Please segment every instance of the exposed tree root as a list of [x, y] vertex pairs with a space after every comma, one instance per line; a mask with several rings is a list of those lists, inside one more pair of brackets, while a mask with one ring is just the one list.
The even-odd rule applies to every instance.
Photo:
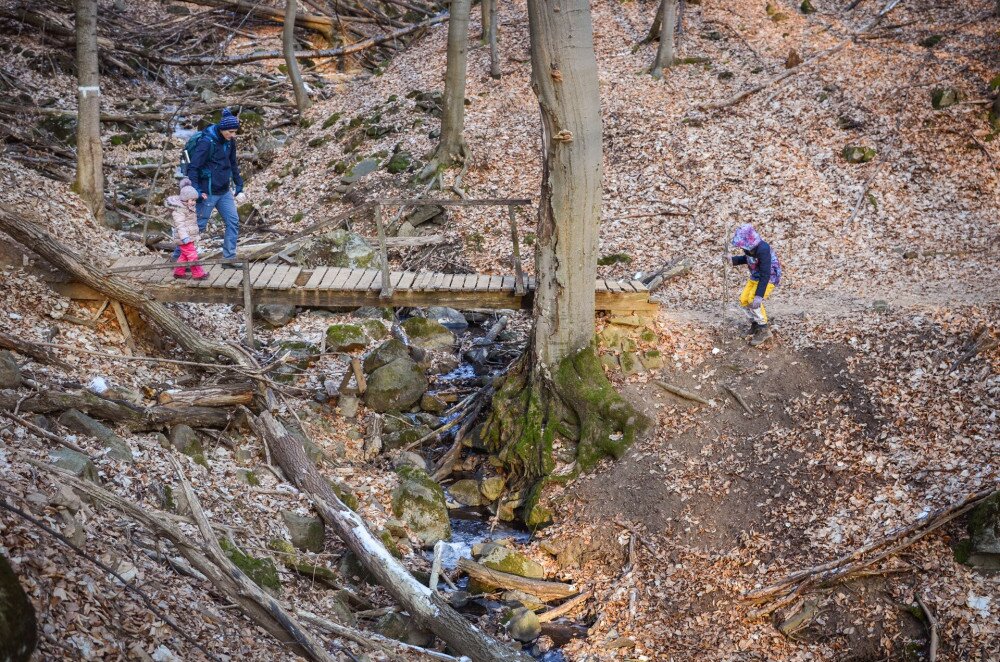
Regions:
[[508, 484], [522, 495], [522, 519], [530, 526], [538, 526], [550, 520], [550, 514], [538, 502], [547, 477], [556, 469], [552, 450], [557, 440], [576, 445], [576, 464], [570, 476], [590, 470], [604, 457], [620, 458], [636, 437], [649, 428], [650, 421], [624, 400], [607, 379], [593, 347], [588, 347], [558, 364], [551, 372], [534, 363], [530, 349], [499, 385], [482, 435], [489, 450], [497, 454], [508, 471]]

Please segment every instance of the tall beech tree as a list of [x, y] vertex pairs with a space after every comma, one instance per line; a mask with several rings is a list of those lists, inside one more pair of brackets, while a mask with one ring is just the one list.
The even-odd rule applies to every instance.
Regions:
[[286, 6], [282, 36], [283, 53], [290, 81], [292, 85], [296, 101], [296, 105], [300, 115], [310, 107], [311, 103], [306, 90], [295, 55], [295, 39], [294, 32], [297, 8], [296, 0], [286, 0]]
[[619, 457], [635, 438], [650, 422], [623, 399], [608, 382], [594, 348], [595, 286], [601, 197], [602, 159], [602, 132], [598, 80], [588, 0], [528, 0], [533, 87], [541, 111], [543, 167], [536, 239], [536, 289], [534, 299], [534, 325], [526, 353], [499, 385], [483, 433], [487, 446], [501, 458], [509, 473], [508, 485], [521, 493], [523, 519], [530, 526], [541, 525], [550, 515], [538, 502], [547, 477], [554, 469], [553, 447], [558, 438], [576, 446], [577, 468], [588, 471], [603, 456]]
[[442, 104], [442, 119], [440, 141], [434, 154], [420, 174], [418, 179], [428, 181], [438, 173], [441, 169], [464, 163], [467, 156], [467, 146], [464, 139], [464, 121], [469, 22], [470, 18], [471, 0], [451, 0], [449, 16], [446, 76]]
[[77, 144], [77, 170], [74, 188], [100, 223], [104, 221], [105, 211], [103, 189], [103, 158], [100, 134], [100, 96], [97, 36], [97, 0], [76, 0], [76, 23], [78, 95]]

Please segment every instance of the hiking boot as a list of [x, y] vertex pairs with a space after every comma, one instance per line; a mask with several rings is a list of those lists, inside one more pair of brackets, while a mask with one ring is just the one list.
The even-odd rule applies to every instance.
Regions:
[[750, 342], [750, 346], [756, 347], [771, 339], [773, 335], [770, 329], [769, 325], [759, 325]]
[[191, 279], [201, 281], [205, 280], [209, 278], [209, 274], [205, 273], [204, 274], [197, 276], [191, 276]]
[[761, 325], [758, 322], [754, 321], [750, 324], [749, 330], [744, 335], [753, 335], [757, 332]]
[[226, 262], [221, 265], [225, 269], [232, 269], [241, 270], [243, 267], [243, 263], [239, 262]]

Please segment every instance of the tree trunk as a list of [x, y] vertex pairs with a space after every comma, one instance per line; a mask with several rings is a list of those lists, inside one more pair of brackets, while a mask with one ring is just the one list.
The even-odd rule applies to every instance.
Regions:
[[662, 78], [664, 67], [672, 67], [675, 61], [674, 48], [674, 37], [676, 26], [676, 20], [678, 0], [662, 0], [660, 13], [663, 17], [660, 28], [660, 41], [656, 56], [650, 70], [651, 75], [656, 79]]
[[664, 9], [664, 2], [661, 0], [647, 36], [640, 42], [640, 45], [652, 42], [660, 38], [661, 28]]
[[294, 32], [296, 13], [296, 0], [286, 0], [286, 6], [282, 37], [283, 52], [289, 78], [293, 88], [299, 113], [302, 115], [311, 105], [295, 56], [295, 39]]
[[12, 662], [27, 662], [31, 657], [37, 643], [37, 622], [34, 608], [5, 557], [0, 553], [0, 628], [0, 659]]
[[490, 449], [498, 454], [508, 470], [512, 492], [521, 491], [522, 517], [530, 527], [544, 523], [550, 515], [538, 503], [545, 477], [554, 467], [552, 448], [557, 436], [577, 445], [577, 467], [588, 471], [604, 454], [619, 457], [648, 422], [620, 397], [607, 380], [593, 346], [598, 232], [601, 202], [602, 142], [599, 90], [588, 0], [564, 0], [560, 3], [528, 2], [532, 63], [532, 81], [541, 112], [543, 165], [536, 248], [535, 324], [526, 354], [500, 385], [483, 435]]
[[100, 97], [97, 38], [97, 0], [77, 0], [76, 15], [77, 65], [78, 75], [77, 167], [77, 172], [74, 188], [99, 222], [104, 223], [103, 168], [102, 148], [100, 137]]
[[0, 229], [22, 245], [28, 246], [41, 257], [79, 281], [110, 298], [137, 309], [186, 350], [202, 361], [213, 362], [222, 357], [239, 364], [244, 358], [232, 347], [207, 340], [163, 305], [151, 298], [135, 285], [82, 260], [74, 253], [54, 240], [38, 226], [6, 206], [0, 206]]
[[251, 425], [268, 445], [275, 460], [292, 483], [307, 494], [323, 519], [329, 524], [356, 555], [362, 564], [409, 614], [460, 653], [468, 656], [475, 662], [531, 661], [526, 655], [512, 650], [490, 638], [451, 608], [438, 594], [416, 580], [399, 561], [395, 559], [369, 530], [361, 518], [339, 500], [327, 481], [307, 458], [302, 447], [269, 412], [264, 412], [256, 419], [250, 418]]
[[501, 73], [497, 41], [498, 23], [498, 15], [496, 4], [497, 0], [482, 0], [490, 4], [488, 36], [490, 55], [490, 74], [493, 79], [498, 80], [501, 78]]
[[495, 8], [494, 6], [495, 0], [480, 0], [481, 20], [481, 33], [480, 37], [483, 44], [486, 44], [489, 38], [489, 33], [491, 18], [494, 12]]
[[446, 77], [442, 105], [442, 119], [440, 141], [435, 153], [421, 173], [419, 179], [427, 182], [442, 169], [465, 161], [467, 149], [464, 139], [464, 120], [468, 41], [468, 30], [471, 5], [471, 0], [451, 0], [448, 37]]

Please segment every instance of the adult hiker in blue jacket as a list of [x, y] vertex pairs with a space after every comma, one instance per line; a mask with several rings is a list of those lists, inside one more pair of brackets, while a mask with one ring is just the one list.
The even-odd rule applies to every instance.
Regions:
[[751, 224], [744, 224], [737, 229], [731, 243], [732, 247], [742, 249], [744, 254], [736, 256], [725, 255], [725, 259], [735, 265], [746, 264], [750, 273], [749, 278], [740, 296], [740, 303], [746, 310], [751, 322], [752, 346], [758, 346], [772, 337], [767, 314], [763, 301], [769, 297], [775, 287], [779, 285], [782, 271], [778, 258], [771, 246], [761, 238]]
[[[240, 126], [238, 118], [226, 107], [222, 112], [220, 121], [204, 130], [190, 157], [187, 173], [199, 195], [197, 206], [197, 220], [200, 231], [204, 233], [213, 210], [217, 210], [224, 220], [225, 230], [223, 245], [223, 258], [231, 261], [235, 259], [239, 228], [237, 205], [245, 201], [246, 196], [243, 192], [244, 184], [237, 161], [236, 133]], [[242, 268], [236, 262], [223, 263], [223, 268]]]

